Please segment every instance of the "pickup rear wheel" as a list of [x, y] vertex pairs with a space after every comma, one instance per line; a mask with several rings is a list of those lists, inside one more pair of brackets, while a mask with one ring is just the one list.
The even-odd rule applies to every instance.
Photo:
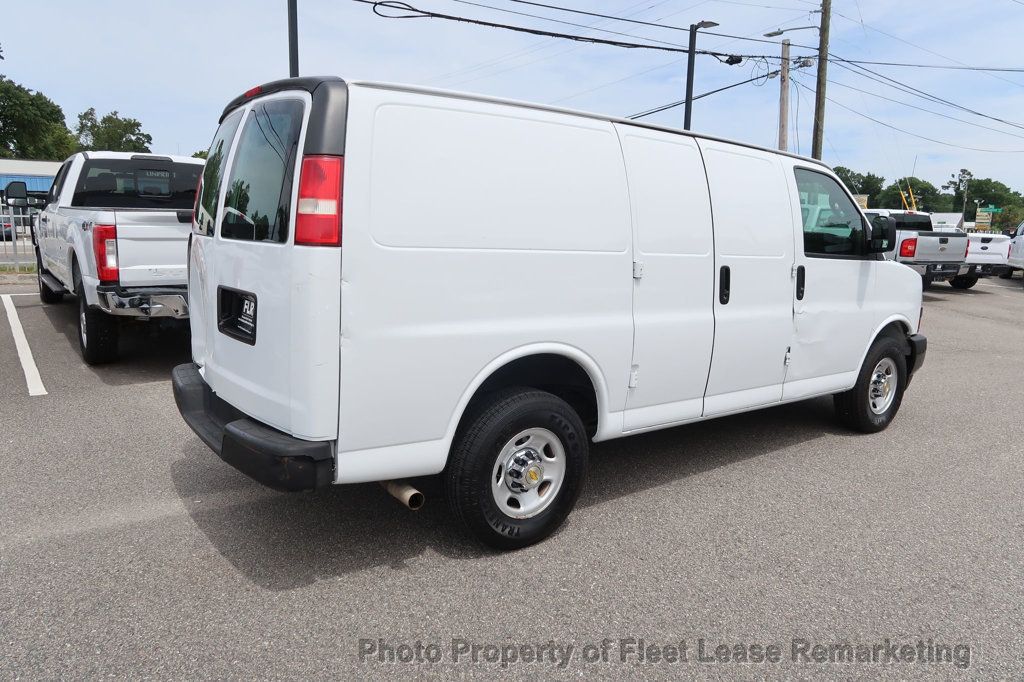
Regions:
[[561, 525], [574, 506], [585, 478], [589, 449], [586, 431], [578, 415], [565, 401], [547, 392], [520, 387], [497, 393], [476, 408], [457, 435], [443, 476], [446, 496], [452, 511], [478, 540], [497, 549], [518, 549], [542, 540]]
[[905, 342], [893, 336], [881, 336], [871, 347], [860, 371], [857, 382], [852, 389], [834, 396], [834, 406], [839, 420], [849, 428], [866, 433], [875, 433], [885, 429], [899, 411], [907, 381]]
[[964, 290], [972, 288], [980, 279], [976, 276], [972, 276], [965, 275], [961, 276], [956, 276], [950, 280], [950, 285], [956, 289]]
[[89, 308], [81, 282], [79, 282], [75, 292], [78, 299], [79, 311], [79, 334], [80, 348], [83, 359], [87, 364], [94, 365], [111, 362], [116, 359], [118, 351], [118, 333], [117, 320], [97, 309]]

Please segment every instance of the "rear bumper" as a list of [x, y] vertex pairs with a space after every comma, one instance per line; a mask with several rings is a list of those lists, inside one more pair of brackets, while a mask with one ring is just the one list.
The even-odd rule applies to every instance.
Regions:
[[925, 359], [927, 351], [927, 339], [924, 335], [918, 334], [914, 334], [907, 337], [910, 350], [907, 369], [908, 373], [908, 385], [915, 372], [920, 369]]
[[981, 276], [1000, 275], [1006, 272], [1010, 269], [1008, 265], [1004, 264], [972, 264], [961, 267], [958, 275], [965, 276]]
[[112, 315], [128, 316], [146, 318], [163, 318], [188, 319], [187, 287], [140, 287], [126, 288], [115, 285], [101, 285], [96, 287], [98, 306], [105, 312]]
[[949, 279], [958, 275], [961, 268], [965, 263], [962, 262], [944, 262], [940, 263], [906, 263], [921, 275], [931, 280], [940, 280]]
[[325, 441], [305, 441], [280, 432], [250, 418], [218, 397], [204, 380], [195, 364], [189, 363], [175, 367], [171, 374], [175, 399], [180, 413], [187, 424], [221, 459], [253, 479], [275, 490], [288, 491], [302, 491], [327, 486], [334, 481], [334, 451], [332, 443]]

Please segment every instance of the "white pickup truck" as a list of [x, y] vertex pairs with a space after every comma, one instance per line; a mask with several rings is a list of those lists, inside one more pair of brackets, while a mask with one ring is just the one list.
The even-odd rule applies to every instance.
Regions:
[[976, 284], [980, 278], [992, 275], [1003, 275], [1011, 271], [1007, 264], [1011, 241], [1008, 236], [998, 233], [967, 233], [959, 228], [944, 228], [938, 227], [937, 231], [950, 232], [967, 235], [969, 242], [968, 254], [965, 263], [960, 269], [958, 275], [949, 280], [951, 286], [958, 289], [970, 289]]
[[59, 303], [69, 291], [78, 298], [79, 341], [83, 359], [90, 365], [114, 360], [118, 350], [118, 317], [187, 319], [187, 247], [197, 186], [205, 162], [194, 158], [110, 152], [81, 152], [67, 159], [56, 175], [45, 205], [32, 230], [36, 247], [39, 294], [44, 303]]
[[1009, 267], [1004, 276], [1008, 278], [1012, 276], [1013, 271], [1017, 269], [1024, 269], [1024, 221], [1017, 228], [1010, 244], [1007, 263]]
[[896, 221], [897, 237], [894, 248], [886, 253], [885, 258], [906, 264], [920, 274], [925, 287], [935, 281], [950, 280], [957, 276], [966, 260], [969, 240], [965, 234], [954, 232], [940, 232], [934, 230], [930, 214], [918, 211], [879, 209], [872, 208], [865, 212], [868, 219], [873, 221], [876, 216], [890, 216]]

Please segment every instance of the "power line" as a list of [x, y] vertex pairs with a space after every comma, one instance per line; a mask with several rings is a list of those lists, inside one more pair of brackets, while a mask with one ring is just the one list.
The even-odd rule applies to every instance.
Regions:
[[[777, 70], [766, 74], [758, 76], [697, 95], [692, 98], [695, 101], [711, 95], [759, 80], [766, 80], [781, 73]], [[629, 116], [627, 118], [634, 120], [658, 113], [686, 104], [688, 100], [684, 99], [678, 101], [659, 106], [646, 111]]]
[[[372, 5], [374, 13], [383, 18], [392, 19], [409, 19], [426, 18], [439, 19], [542, 36], [567, 39], [584, 43], [604, 45], [632, 49], [646, 49], [676, 53], [688, 53], [687, 48], [668, 45], [654, 45], [647, 43], [637, 43], [556, 32], [465, 17], [421, 10], [398, 0], [351, 0], [358, 3]], [[780, 59], [775, 55], [735, 55], [730, 53], [696, 49], [697, 54], [719, 57], [731, 57], [736, 56], [746, 59]], [[409, 13], [401, 15], [389, 15], [380, 13], [381, 8]]]
[[907, 102], [887, 97], [878, 93], [856, 87], [830, 79], [828, 80], [830, 84], [852, 90], [860, 93], [865, 94], [923, 112], [983, 129], [1019, 138], [1024, 140], [1024, 136], [996, 128], [928, 109], [911, 104]]
[[[826, 96], [826, 100], [839, 107], [873, 122], [901, 133], [907, 135], [936, 144], [953, 148], [986, 153], [1011, 153], [1013, 154], [1024, 153], [1024, 150], [989, 149], [972, 147], [951, 143], [920, 135], [875, 118]], [[814, 90], [795, 78], [793, 82], [797, 82], [799, 86], [811, 92]]]

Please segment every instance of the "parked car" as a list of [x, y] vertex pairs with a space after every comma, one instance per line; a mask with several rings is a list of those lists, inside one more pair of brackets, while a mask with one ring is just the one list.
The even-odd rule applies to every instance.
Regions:
[[1024, 222], [1022, 222], [1016, 230], [1010, 244], [1008, 255], [1008, 263], [1009, 269], [1004, 277], [1012, 277], [1012, 273], [1018, 269], [1024, 269]]
[[289, 490], [440, 474], [451, 512], [481, 541], [500, 548], [518, 548], [546, 537], [566, 519], [586, 479], [589, 443], [831, 394], [842, 423], [864, 432], [882, 431], [895, 417], [911, 377], [923, 362], [928, 344], [919, 331], [921, 292], [915, 272], [880, 257], [895, 241], [894, 221], [882, 217], [872, 227], [833, 172], [815, 160], [632, 121], [469, 95], [335, 79], [299, 78], [256, 87], [228, 104], [210, 148], [193, 226], [188, 276], [193, 362], [174, 368], [172, 385], [183, 420], [226, 462], [273, 489]]
[[118, 318], [187, 318], [186, 277], [187, 246], [197, 185], [204, 161], [192, 158], [110, 152], [82, 152], [68, 158], [57, 173], [46, 204], [33, 225], [37, 253], [39, 294], [44, 303], [59, 303], [67, 292], [76, 294], [79, 307], [79, 343], [84, 360], [91, 364], [113, 361], [118, 351]]
[[958, 275], [966, 260], [969, 240], [963, 231], [935, 231], [929, 213], [916, 211], [871, 208], [866, 211], [867, 219], [872, 220], [877, 216], [888, 216], [895, 220], [897, 235], [896, 243], [891, 251], [886, 253], [884, 257], [907, 265], [920, 274], [924, 288], [933, 282], [950, 280]]

